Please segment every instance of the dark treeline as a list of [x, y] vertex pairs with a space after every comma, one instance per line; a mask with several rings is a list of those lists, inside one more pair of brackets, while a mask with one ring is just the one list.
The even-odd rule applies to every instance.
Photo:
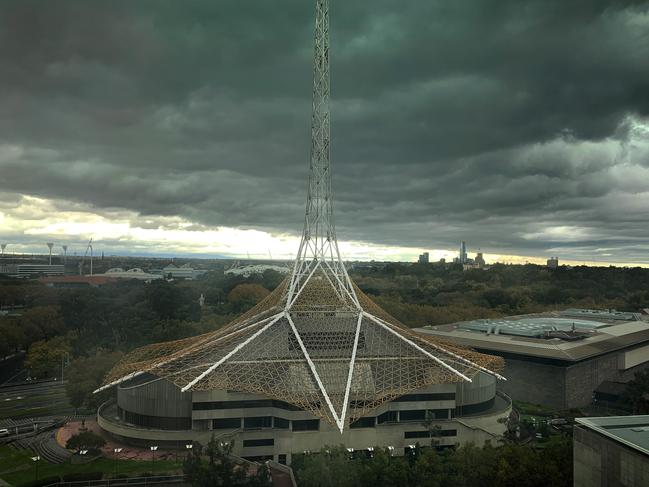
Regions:
[[318, 454], [295, 456], [292, 463], [299, 485], [318, 487], [425, 487], [572, 487], [572, 440], [563, 436], [554, 436], [540, 448], [534, 449], [527, 446], [508, 443], [497, 447], [489, 444], [481, 448], [470, 445], [438, 452], [432, 447], [423, 448], [419, 447], [406, 456], [391, 456], [386, 449], [375, 447], [372, 459], [362, 452], [356, 452], [353, 459], [344, 447], [322, 449]]
[[[75, 405], [95, 406], [98, 398], [89, 398], [87, 391], [98, 384], [105, 373], [126, 352], [149, 343], [184, 338], [217, 329], [262, 299], [282, 281], [284, 275], [268, 270], [262, 275], [248, 277], [224, 275], [222, 271], [213, 271], [197, 281], [155, 281], [149, 284], [137, 281], [124, 281], [95, 288], [64, 289], [47, 287], [35, 280], [0, 279], [0, 307], [21, 307], [17, 316], [0, 316], [0, 358], [22, 350], [27, 351], [26, 365], [32, 377], [43, 378], [60, 376], [62, 363], [71, 362], [66, 374], [77, 389], [69, 391]], [[463, 320], [535, 312], [572, 306], [616, 309], [635, 311], [649, 306], [649, 269], [593, 268], [585, 267], [550, 269], [534, 265], [512, 266], [496, 265], [488, 270], [463, 271], [459, 265], [389, 264], [381, 269], [352, 270], [352, 276], [359, 286], [389, 312], [408, 326], [435, 325]], [[198, 304], [201, 293], [205, 299], [203, 307]]]
[[389, 264], [383, 269], [354, 270], [352, 276], [361, 289], [370, 295], [391, 314], [408, 326], [434, 325], [472, 319], [531, 313], [568, 307], [615, 308], [619, 310], [638, 311], [649, 306], [649, 268], [581, 267], [550, 269], [536, 265], [495, 265], [486, 271], [478, 269], [463, 271], [461, 265], [417, 264]]
[[[68, 393], [73, 405], [94, 408], [102, 398], [88, 394], [100, 383], [108, 369], [127, 352], [145, 344], [188, 337], [217, 329], [258, 302], [280, 283], [284, 276], [274, 271], [267, 271], [261, 276], [244, 277], [224, 275], [222, 271], [214, 271], [197, 281], [154, 281], [148, 284], [138, 281], [122, 281], [98, 287], [72, 289], [48, 287], [34, 280], [0, 279], [0, 308], [18, 307], [14, 316], [0, 316], [0, 358], [22, 350], [28, 351], [25, 364], [32, 378], [51, 378], [61, 376], [61, 365], [71, 361], [64, 374], [69, 380]], [[204, 295], [204, 306], [200, 307], [199, 298]]]

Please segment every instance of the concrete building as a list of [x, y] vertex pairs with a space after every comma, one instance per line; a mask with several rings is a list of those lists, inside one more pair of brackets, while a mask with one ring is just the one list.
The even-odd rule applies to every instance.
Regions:
[[64, 275], [64, 265], [36, 264], [18, 264], [16, 267], [16, 277], [25, 278], [43, 276], [60, 276]]
[[180, 279], [193, 280], [207, 272], [203, 270], [197, 270], [193, 268], [188, 264], [185, 264], [181, 266], [177, 266], [173, 264], [170, 264], [162, 269], [162, 276], [165, 278]]
[[[586, 406], [591, 403], [595, 391], [604, 381], [627, 382], [639, 371], [649, 367], [649, 321], [639, 320], [642, 315], [631, 313], [621, 314], [612, 310], [601, 311], [568, 309], [562, 312], [553, 312], [491, 320], [482, 320], [427, 327], [418, 330], [458, 344], [471, 347], [481, 352], [502, 356], [505, 360], [505, 375], [508, 380], [498, 383], [501, 390], [515, 399], [561, 409]], [[587, 316], [587, 318], [572, 318], [575, 316]]]
[[37, 279], [48, 287], [63, 288], [77, 288], [100, 287], [112, 283], [117, 282], [117, 278], [112, 278], [101, 275], [94, 275], [92, 276], [54, 276], [41, 278]]
[[146, 281], [162, 279], [162, 276], [158, 274], [149, 273], [139, 268], [136, 268], [125, 270], [121, 268], [111, 268], [103, 274], [96, 274], [92, 277], [103, 277], [113, 279], [133, 279]]
[[429, 262], [429, 252], [425, 252], [421, 254], [420, 254], [418, 259], [418, 263], [423, 264], [428, 264]]
[[436, 437], [439, 449], [469, 442], [480, 445], [500, 437], [506, 429], [503, 419], [511, 413], [511, 402], [507, 396], [496, 392], [496, 379], [482, 372], [470, 383], [434, 385], [402, 396], [380, 407], [370, 415], [359, 419], [343, 432], [312, 414], [286, 402], [270, 399], [265, 396], [221, 390], [181, 392], [172, 382], [147, 374], [118, 385], [116, 400], [103, 405], [98, 412], [98, 422], [103, 429], [120, 441], [141, 446], [158, 445], [162, 448], [183, 448], [188, 442], [195, 441], [205, 444], [212, 435], [224, 441], [234, 440], [234, 454], [255, 461], [271, 459], [290, 465], [292, 455], [306, 451], [318, 451], [325, 445], [344, 445], [355, 450], [365, 450], [376, 445], [393, 447], [394, 455], [403, 455], [415, 442], [431, 444], [429, 430], [423, 425], [428, 410], [441, 430]]
[[577, 418], [573, 436], [574, 454], [574, 487], [649, 487], [649, 416], [644, 416], [626, 416], [591, 418]]

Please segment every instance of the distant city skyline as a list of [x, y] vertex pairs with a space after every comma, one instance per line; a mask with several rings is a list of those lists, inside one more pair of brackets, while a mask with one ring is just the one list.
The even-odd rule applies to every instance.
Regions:
[[[545, 261], [556, 254], [562, 263], [649, 264], [649, 84], [649, 47], [647, 6], [595, 1], [586, 6], [557, 0], [459, 3], [406, 0], [401, 4], [348, 1], [332, 4], [332, 47], [338, 54], [332, 65], [332, 158], [336, 224], [345, 259], [411, 260], [428, 250], [432, 259], [456, 257], [458, 243], [464, 239], [473, 253], [481, 247], [487, 261]], [[294, 254], [303, 219], [309, 150], [312, 11], [306, 2], [287, 2], [281, 9], [263, 1], [166, 3], [116, 1], [100, 5], [74, 0], [63, 2], [5, 2], [0, 8], [0, 71], [0, 241], [31, 252], [47, 240], [81, 246], [92, 235], [107, 252], [240, 255], [267, 255], [287, 258]]]

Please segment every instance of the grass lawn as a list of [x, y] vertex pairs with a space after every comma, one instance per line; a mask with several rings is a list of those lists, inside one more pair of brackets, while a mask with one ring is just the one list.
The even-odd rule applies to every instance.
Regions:
[[[116, 461], [112, 459], [100, 458], [87, 464], [81, 465], [64, 464], [56, 465], [40, 460], [38, 467], [38, 478], [72, 473], [91, 472], [103, 472], [106, 477], [111, 477], [115, 475], [116, 462], [118, 473], [133, 476], [147, 472], [154, 473], [166, 473], [173, 474], [182, 472], [182, 460], [172, 461], [157, 460], [153, 462], [149, 460], [145, 461], [123, 460]], [[0, 478], [17, 487], [36, 478], [36, 471], [35, 464], [31, 459], [32, 453], [22, 450], [18, 450], [5, 445], [0, 445]]]

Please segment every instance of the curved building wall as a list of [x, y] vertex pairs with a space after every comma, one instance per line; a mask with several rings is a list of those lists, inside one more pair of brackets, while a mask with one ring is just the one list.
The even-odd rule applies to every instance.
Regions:
[[147, 374], [118, 386], [117, 393], [117, 409], [119, 417], [125, 422], [149, 428], [158, 428], [168, 430], [176, 430], [191, 429], [192, 403], [192, 392], [183, 393], [177, 386], [166, 380]]
[[265, 459], [270, 458], [289, 463], [292, 453], [308, 450], [317, 451], [325, 444], [341, 444], [359, 450], [378, 445], [393, 447], [396, 454], [406, 454], [410, 445], [415, 443], [428, 444], [432, 437], [424, 423], [431, 412], [433, 423], [441, 428], [434, 442], [441, 448], [472, 442], [479, 445], [504, 433], [506, 426], [502, 421], [511, 411], [511, 400], [496, 395], [496, 379], [480, 372], [471, 383], [443, 384], [433, 385], [397, 398], [380, 406], [368, 416], [359, 419], [341, 434], [336, 428], [304, 411], [284, 402], [257, 395], [217, 389], [184, 393], [172, 383], [151, 376], [139, 378], [118, 388], [118, 403], [101, 409], [100, 426], [122, 441], [142, 445], [155, 441], [162, 446], [179, 447], [185, 440], [204, 442], [213, 434], [219, 438], [236, 438], [235, 454], [251, 459]]
[[473, 378], [471, 384], [463, 381], [456, 384], [456, 406], [464, 410], [469, 410], [486, 406], [489, 402], [493, 403], [496, 395], [496, 378], [481, 372]]

